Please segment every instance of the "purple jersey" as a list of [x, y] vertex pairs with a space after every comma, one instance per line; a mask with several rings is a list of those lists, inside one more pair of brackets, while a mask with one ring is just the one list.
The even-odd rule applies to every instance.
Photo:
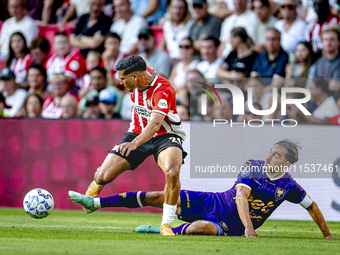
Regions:
[[249, 203], [249, 213], [255, 230], [259, 228], [265, 221], [282, 202], [286, 200], [293, 203], [301, 203], [304, 199], [306, 195], [306, 191], [286, 172], [281, 178], [275, 179], [270, 179], [266, 172], [261, 171], [265, 161], [255, 160], [248, 160], [244, 166], [257, 167], [258, 171], [244, 171], [238, 175], [237, 180], [231, 189], [227, 191], [219, 193], [207, 192], [201, 192], [182, 190], [181, 193], [182, 211], [178, 218], [182, 220], [190, 222], [201, 219], [218, 223], [224, 230], [227, 235], [243, 235], [245, 230], [237, 210], [236, 199], [236, 187], [240, 185], [248, 187], [251, 191], [248, 199]]
[[[265, 221], [282, 202], [286, 200], [293, 203], [300, 203], [306, 195], [306, 191], [286, 172], [280, 179], [270, 179], [266, 172], [260, 171], [244, 171], [238, 175], [238, 178], [233, 187], [229, 190], [222, 193], [224, 197], [224, 206], [225, 210], [222, 211], [229, 230], [233, 232], [236, 235], [243, 235], [245, 230], [240, 218], [239, 217], [235, 201], [236, 197], [236, 186], [241, 185], [246, 186], [251, 189], [250, 195], [248, 199], [249, 203], [249, 211], [252, 222], [255, 229], [259, 228]], [[244, 166], [254, 167], [254, 166], [261, 170], [265, 162], [266, 161], [254, 160], [248, 160]]]

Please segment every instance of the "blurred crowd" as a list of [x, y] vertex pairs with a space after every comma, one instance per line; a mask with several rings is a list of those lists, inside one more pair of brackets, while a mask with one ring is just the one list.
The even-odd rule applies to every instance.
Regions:
[[[143, 0], [0, 0], [0, 11], [1, 28], [0, 37], [0, 60], [3, 67], [0, 73], [0, 117], [117, 119], [130, 120], [132, 104], [129, 95], [122, 85], [114, 68], [118, 61], [131, 54], [139, 55], [159, 74], [169, 79], [177, 94], [178, 114], [182, 120], [189, 120], [190, 116], [207, 122], [215, 118], [238, 121], [257, 119], [295, 119], [303, 123], [340, 125], [340, 30], [340, 0]], [[246, 93], [252, 87], [252, 98], [245, 97], [245, 114], [236, 116], [232, 113], [233, 102], [230, 92], [218, 91], [223, 105], [208, 100], [207, 114], [202, 115], [200, 107], [200, 93], [195, 90], [196, 85], [201, 83], [214, 84], [233, 84]], [[282, 87], [307, 88], [311, 93], [311, 100], [305, 106], [313, 115], [307, 117], [294, 105], [287, 105], [286, 115], [282, 116], [280, 106], [271, 114], [266, 116], [256, 115], [248, 108], [248, 101], [252, 100], [253, 109], [262, 110], [270, 109], [275, 98], [279, 98]], [[41, 27], [56, 26], [58, 30], [50, 41], [38, 31]], [[288, 96], [296, 99], [305, 96], [297, 93]], [[70, 33], [65, 30], [66, 25], [74, 27]]]

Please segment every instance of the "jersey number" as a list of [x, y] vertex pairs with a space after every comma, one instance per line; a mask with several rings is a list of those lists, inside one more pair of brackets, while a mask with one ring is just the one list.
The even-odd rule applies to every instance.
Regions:
[[170, 137], [168, 138], [173, 142], [178, 144], [182, 146], [182, 140], [180, 138]]

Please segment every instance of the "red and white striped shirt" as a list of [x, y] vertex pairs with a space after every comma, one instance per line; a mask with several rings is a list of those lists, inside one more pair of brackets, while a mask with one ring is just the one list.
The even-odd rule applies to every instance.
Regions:
[[321, 32], [325, 30], [325, 29], [329, 29], [334, 24], [339, 24], [340, 22], [340, 18], [331, 13], [330, 14], [326, 21], [325, 21], [321, 24], [319, 24], [318, 19], [316, 19], [310, 23], [307, 27], [305, 36], [305, 40], [313, 45], [313, 50], [316, 51], [323, 48], [323, 46], [321, 40]]
[[16, 59], [16, 58], [12, 60], [10, 68], [15, 74], [16, 76], [16, 82], [19, 83], [25, 80], [26, 79], [28, 67], [32, 64], [32, 60], [29, 53], [24, 56], [22, 57]]
[[51, 77], [53, 74], [58, 73], [64, 73], [66, 77], [67, 76], [72, 78], [76, 80], [83, 76], [83, 75], [87, 73], [85, 60], [83, 56], [82, 56], [80, 52], [73, 50], [71, 52], [66, 55], [62, 58], [56, 53], [49, 57], [45, 64], [45, 66], [47, 73], [48, 77]]
[[177, 115], [176, 98], [176, 94], [174, 89], [168, 80], [149, 69], [147, 70], [154, 75], [152, 82], [148, 88], [142, 91], [137, 88], [132, 92], [130, 94], [131, 100], [133, 104], [131, 112], [132, 116], [129, 131], [138, 134], [142, 133], [148, 124], [152, 113], [155, 112], [164, 115], [165, 117], [161, 126], [155, 137], [169, 133], [178, 134], [184, 141], [186, 137], [181, 121]]

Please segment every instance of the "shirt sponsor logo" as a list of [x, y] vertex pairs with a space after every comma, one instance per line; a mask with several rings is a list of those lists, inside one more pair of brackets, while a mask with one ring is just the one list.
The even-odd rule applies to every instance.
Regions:
[[167, 109], [168, 108], [167, 101], [164, 99], [160, 99], [158, 103], [158, 106], [163, 109]]
[[152, 112], [150, 111], [152, 110], [149, 110], [143, 107], [137, 105], [133, 105], [134, 111], [139, 115], [143, 117], [148, 118], [150, 117]]

